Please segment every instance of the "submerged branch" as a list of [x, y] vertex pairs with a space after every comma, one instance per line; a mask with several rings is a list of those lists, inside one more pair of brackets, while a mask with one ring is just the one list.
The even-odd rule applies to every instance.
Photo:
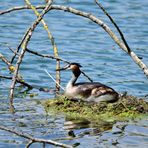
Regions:
[[24, 138], [30, 140], [30, 141], [27, 145], [26, 147], [28, 147], [32, 144], [37, 142], [40, 143], [45, 143], [50, 144], [56, 146], [67, 148], [72, 148], [72, 146], [65, 144], [57, 142], [52, 140], [48, 140], [37, 138], [35, 138], [27, 134], [20, 132], [17, 131], [6, 127], [0, 126], [0, 129], [14, 134], [16, 135]]

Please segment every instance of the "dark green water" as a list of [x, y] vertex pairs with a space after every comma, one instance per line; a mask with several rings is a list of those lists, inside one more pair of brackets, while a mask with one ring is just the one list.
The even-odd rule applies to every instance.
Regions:
[[[66, 12], [58, 11], [51, 11], [45, 16], [45, 20], [48, 24], [50, 30], [55, 38], [59, 51], [60, 57], [73, 62], [79, 62], [83, 67], [82, 69], [94, 80], [104, 83], [112, 87], [119, 92], [127, 91], [128, 93], [136, 96], [145, 97], [148, 93], [148, 81], [139, 68], [112, 40], [104, 30], [100, 27], [86, 19]], [[30, 134], [36, 137], [39, 137], [47, 139], [59, 139], [62, 137], [67, 137], [68, 129], [63, 125], [66, 121], [64, 115], [58, 115], [56, 116], [50, 113], [47, 115], [43, 107], [39, 102], [55, 96], [53, 93], [41, 92], [36, 89], [31, 90], [28, 94], [20, 93], [24, 91], [24, 88], [17, 87], [14, 103], [16, 110], [16, 114], [12, 116], [9, 112], [9, 101], [8, 96], [10, 81], [4, 80], [0, 80], [0, 125], [7, 126]], [[58, 140], [68, 144], [80, 143], [79, 147], [83, 148], [88, 147], [96, 148], [119, 147], [139, 147], [146, 148], [148, 145], [148, 123], [146, 118], [139, 121], [132, 121], [128, 123], [116, 123], [112, 125], [98, 125], [96, 128], [92, 125], [73, 128], [76, 138], [69, 140]], [[148, 20], [148, 14], [147, 9], [148, 5], [148, 1], [142, 1], [138, 0], [132, 1], [128, 0], [122, 1], [110, 0], [102, 3], [115, 20], [123, 32], [132, 50], [137, 53], [138, 56], [143, 57], [143, 61], [148, 65]], [[2, 53], [8, 58], [13, 55], [8, 48], [9, 46], [15, 49], [18, 45], [23, 35], [27, 29], [36, 18], [31, 10], [23, 10], [21, 11], [13, 12], [0, 16], [0, 53]], [[21, 73], [26, 81], [27, 82], [33, 85], [41, 87], [46, 87], [50, 89], [54, 89], [54, 83], [43, 70], [46, 69], [54, 76], [55, 72], [55, 61], [47, 59], [43, 59], [39, 57], [26, 53], [21, 69]], [[49, 40], [46, 33], [41, 24], [36, 29], [29, 44], [28, 48], [43, 54], [54, 54]], [[54, 3], [73, 7], [84, 11], [93, 13], [109, 25], [113, 31], [116, 31], [102, 12], [94, 3], [93, 1], [87, 0], [81, 2], [77, 0], [73, 1], [63, 0], [59, 0]], [[25, 147], [27, 141], [7, 132], [0, 131], [0, 147]], [[15, 2], [12, 0], [7, 0], [3, 1], [0, 1], [0, 10], [4, 10], [16, 6], [24, 5], [24, 1], [16, 0]], [[63, 72], [61, 77], [62, 79], [62, 85], [65, 86], [70, 77], [70, 72]], [[3, 69], [6, 65], [0, 61], [0, 75], [9, 75], [9, 71]], [[34, 5], [43, 4], [43, 0], [39, 2], [37, 1], [32, 1]], [[122, 132], [118, 126], [123, 126], [127, 124]], [[30, 93], [37, 94], [31, 99], [29, 95]], [[87, 81], [82, 75], [79, 81]], [[35, 144], [31, 147], [41, 147], [41, 144]], [[102, 126], [106, 126], [105, 131], [100, 130]]]

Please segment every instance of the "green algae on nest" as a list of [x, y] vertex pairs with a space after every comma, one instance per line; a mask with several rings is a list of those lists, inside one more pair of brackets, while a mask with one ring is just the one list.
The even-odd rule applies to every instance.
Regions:
[[140, 99], [136, 97], [132, 96], [121, 97], [117, 102], [113, 103], [108, 103], [102, 102], [98, 104], [90, 103], [78, 100], [72, 100], [68, 99], [64, 96], [60, 96], [57, 98], [48, 100], [44, 103], [45, 109], [47, 112], [52, 110], [53, 111], [57, 113], [63, 113], [67, 116], [74, 119], [78, 119], [81, 118], [86, 119], [90, 121], [104, 120], [105, 121], [124, 121], [129, 119], [133, 119], [144, 116], [148, 115], [148, 102], [144, 101], [144, 99]]

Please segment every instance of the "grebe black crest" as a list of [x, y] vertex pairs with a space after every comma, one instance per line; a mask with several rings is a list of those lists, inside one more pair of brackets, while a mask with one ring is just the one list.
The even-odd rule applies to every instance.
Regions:
[[75, 65], [79, 67], [83, 67], [78, 63], [73, 62], [73, 63], [68, 64], [71, 65]]
[[83, 67], [78, 63], [71, 63], [62, 68], [56, 70], [71, 70], [73, 74], [72, 78], [71, 78], [66, 87], [65, 94], [68, 98], [78, 98], [91, 102], [113, 102], [117, 100], [118, 100], [119, 94], [113, 89], [112, 88], [105, 85], [101, 83], [97, 82], [88, 82], [76, 83], [77, 80], [81, 73], [80, 67]]

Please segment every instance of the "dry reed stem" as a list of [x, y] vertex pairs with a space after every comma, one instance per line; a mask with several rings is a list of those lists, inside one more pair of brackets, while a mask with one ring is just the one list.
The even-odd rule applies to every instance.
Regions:
[[[44, 20], [43, 18], [41, 21], [41, 23], [42, 23], [44, 28], [46, 31], [48, 35], [48, 37], [50, 40], [53, 47], [54, 52], [54, 56], [58, 59], [56, 59], [56, 69], [59, 69], [60, 67], [60, 60], [58, 58], [59, 57], [58, 53], [58, 49], [53, 36], [51, 32], [50, 33], [49, 28], [47, 24]], [[55, 82], [56, 86], [56, 94], [59, 94], [57, 93], [61, 90], [60, 89], [59, 85], [56, 85], [61, 83], [60, 82], [60, 71], [56, 71], [56, 83]], [[40, 13], [37, 11], [36, 7], [35, 7], [31, 4], [29, 0], [25, 0], [25, 1], [28, 6], [29, 7], [33, 10], [36, 16], [39, 17]], [[48, 2], [47, 0], [46, 3]]]

